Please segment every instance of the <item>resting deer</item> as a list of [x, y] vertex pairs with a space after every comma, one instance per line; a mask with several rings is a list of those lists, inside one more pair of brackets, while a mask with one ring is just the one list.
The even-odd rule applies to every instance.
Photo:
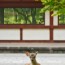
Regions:
[[37, 63], [36, 58], [37, 52], [35, 53], [31, 53], [27, 51], [26, 54], [26, 55], [30, 57], [31, 63], [27, 64], [24, 65], [39, 65], [41, 64]]

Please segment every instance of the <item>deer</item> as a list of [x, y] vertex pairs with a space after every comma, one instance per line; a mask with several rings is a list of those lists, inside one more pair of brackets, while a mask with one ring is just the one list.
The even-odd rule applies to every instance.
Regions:
[[32, 63], [26, 64], [24, 65], [40, 65], [36, 60], [36, 56], [38, 52], [32, 53], [31, 53], [27, 51], [25, 52], [28, 57], [30, 58], [31, 62]]

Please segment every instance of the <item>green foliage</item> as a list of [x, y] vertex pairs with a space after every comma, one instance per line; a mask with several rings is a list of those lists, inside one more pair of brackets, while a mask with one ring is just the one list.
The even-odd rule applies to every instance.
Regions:
[[57, 14], [59, 17], [59, 24], [65, 24], [65, 0], [41, 0], [43, 7], [40, 12], [41, 13], [48, 11], [57, 11], [53, 13], [52, 16], [56, 16]]
[[65, 15], [60, 15], [59, 18], [59, 24], [65, 24]]
[[51, 11], [58, 11], [54, 14], [53, 12], [53, 15], [60, 15], [65, 14], [65, 0], [41, 0], [41, 1], [44, 6], [41, 11], [42, 12], [44, 12], [48, 10]]
[[45, 15], [40, 13], [41, 8], [4, 8], [4, 24], [44, 24], [44, 20], [43, 15]]

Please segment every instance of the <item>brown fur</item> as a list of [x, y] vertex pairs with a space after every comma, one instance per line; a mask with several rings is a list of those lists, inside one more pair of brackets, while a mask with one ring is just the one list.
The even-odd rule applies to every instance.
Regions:
[[[27, 65], [33, 65], [30, 63], [26, 63], [28, 64], [24, 64]], [[39, 63], [36, 65], [41, 65]]]

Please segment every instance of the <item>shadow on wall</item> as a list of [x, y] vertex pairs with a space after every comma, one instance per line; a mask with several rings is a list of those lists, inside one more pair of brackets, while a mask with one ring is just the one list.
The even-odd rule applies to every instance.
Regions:
[[38, 51], [38, 53], [65, 53], [65, 47], [60, 47], [54, 48], [42, 47], [0, 47], [0, 53], [24, 53], [26, 51], [33, 52]]

